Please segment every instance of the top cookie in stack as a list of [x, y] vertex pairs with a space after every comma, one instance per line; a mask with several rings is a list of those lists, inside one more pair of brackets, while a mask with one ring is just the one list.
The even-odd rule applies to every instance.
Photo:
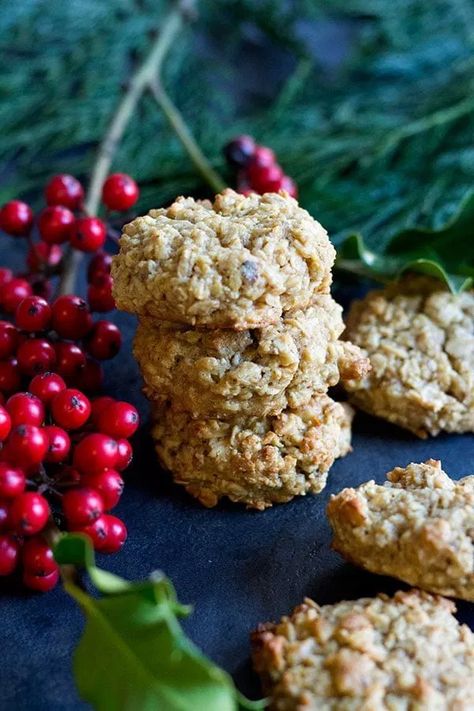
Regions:
[[325, 395], [329, 387], [336, 384], [341, 376], [354, 380], [366, 374], [367, 362], [357, 348], [338, 339], [343, 329], [341, 309], [329, 294], [335, 252], [323, 227], [285, 193], [243, 196], [227, 189], [212, 202], [179, 197], [169, 208], [154, 210], [124, 227], [119, 253], [113, 263], [114, 295], [118, 306], [141, 317], [133, 350], [144, 375], [147, 394], [154, 403], [155, 435], [158, 453], [175, 478], [207, 505], [214, 505], [222, 495], [260, 509], [302, 493], [321, 491], [333, 460], [350, 449], [350, 416], [348, 410]]

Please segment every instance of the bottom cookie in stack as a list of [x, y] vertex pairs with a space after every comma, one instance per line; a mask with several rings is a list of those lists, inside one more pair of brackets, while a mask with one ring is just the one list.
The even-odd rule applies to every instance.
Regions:
[[321, 492], [326, 483], [327, 474], [335, 459], [350, 452], [352, 409], [348, 406], [334, 401], [326, 395], [317, 395], [305, 406], [293, 409], [287, 408], [279, 414], [260, 417], [244, 417], [225, 422], [216, 418], [192, 418], [189, 413], [177, 411], [170, 406], [154, 405], [152, 415], [155, 423], [152, 432], [159, 458], [163, 466], [171, 471], [176, 482], [185, 486], [187, 491], [209, 507], [216, 505], [220, 498], [227, 497], [233, 501], [245, 503], [250, 508], [263, 509], [275, 503], [287, 502], [295, 496]]

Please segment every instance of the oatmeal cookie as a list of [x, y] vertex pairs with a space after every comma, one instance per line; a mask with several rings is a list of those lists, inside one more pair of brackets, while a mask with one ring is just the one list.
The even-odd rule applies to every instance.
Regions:
[[186, 410], [194, 416], [206, 416], [226, 419], [237, 416], [262, 416], [279, 413], [287, 406], [294, 408], [307, 404], [315, 393], [324, 393], [339, 381], [340, 373], [353, 378], [365, 375], [368, 362], [359, 350], [338, 339], [343, 330], [342, 309], [329, 295], [319, 295], [308, 309], [284, 314], [277, 324], [260, 329], [237, 331], [218, 329], [199, 330], [166, 322], [159, 324], [149, 319], [141, 319], [134, 341], [134, 355], [140, 366], [146, 386], [145, 392], [150, 399], [160, 401], [172, 401], [175, 409]]
[[231, 422], [213, 418], [192, 419], [188, 413], [175, 411], [171, 407], [155, 406], [153, 410], [154, 426], [152, 432], [159, 457], [163, 465], [172, 472], [175, 481], [185, 486], [188, 492], [210, 507], [216, 505], [219, 499], [225, 496], [236, 502], [243, 502], [250, 508], [263, 509], [273, 504], [288, 501], [297, 495], [320, 492], [325, 486], [328, 471], [336, 458], [343, 456], [350, 450], [351, 423], [352, 415], [349, 407], [333, 401], [326, 395], [321, 395], [297, 410], [288, 409], [276, 416], [237, 418]]
[[422, 277], [411, 277], [387, 289], [369, 293], [365, 299], [354, 303], [349, 314], [347, 326], [347, 339], [366, 350], [373, 368], [366, 378], [347, 385], [351, 401], [363, 410], [388, 420], [410, 430], [419, 436], [436, 435], [442, 430], [450, 432], [474, 432], [474, 291], [453, 295], [438, 281]]
[[120, 242], [120, 252], [113, 261], [114, 296], [119, 308], [136, 314], [174, 322], [217, 328], [247, 329], [277, 323], [283, 311], [307, 307], [318, 292], [328, 292], [335, 252], [323, 227], [285, 193], [243, 196], [231, 190], [226, 190], [212, 202], [180, 197], [168, 208], [154, 210], [125, 226]]
[[455, 605], [451, 601], [416, 590], [397, 593], [392, 597], [382, 595], [320, 607], [309, 598], [279, 623], [261, 625], [252, 636], [254, 669], [260, 674], [273, 711], [466, 711], [474, 709], [474, 635], [466, 625], [459, 624], [454, 615]]
[[351, 561], [375, 573], [390, 575], [429, 591], [474, 601], [474, 476], [469, 476], [457, 481], [452, 481], [442, 469], [439, 461], [430, 460], [423, 464], [411, 464], [406, 468], [397, 468], [387, 474], [388, 481], [382, 486], [370, 481], [355, 489], [347, 488], [331, 498], [328, 508], [328, 516], [334, 532], [334, 548]]

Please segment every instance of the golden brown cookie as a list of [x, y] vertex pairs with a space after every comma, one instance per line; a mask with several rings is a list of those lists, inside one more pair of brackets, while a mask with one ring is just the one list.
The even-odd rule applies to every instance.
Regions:
[[333, 401], [326, 394], [312, 399], [306, 406], [293, 410], [288, 409], [276, 416], [237, 418], [232, 421], [224, 421], [213, 418], [192, 419], [188, 413], [174, 411], [171, 407], [157, 406], [153, 408], [154, 426], [152, 432], [158, 454], [163, 466], [171, 471], [176, 482], [184, 485], [189, 492], [207, 506], [214, 506], [223, 496], [252, 508], [263, 509], [273, 504], [288, 501], [297, 495], [319, 492], [325, 487], [328, 471], [336, 458], [343, 456], [350, 450], [351, 424], [352, 414], [349, 407]]
[[247, 197], [227, 189], [212, 202], [180, 197], [168, 208], [154, 210], [125, 226], [120, 242], [120, 252], [113, 261], [114, 294], [118, 307], [126, 311], [163, 320], [215, 328], [248, 329], [277, 323], [283, 311], [306, 308], [319, 292], [328, 292], [335, 252], [323, 227], [285, 193], [252, 194]]
[[387, 474], [388, 481], [382, 486], [370, 481], [355, 489], [347, 488], [331, 498], [328, 508], [328, 516], [334, 532], [334, 548], [351, 561], [375, 573], [390, 575], [429, 591], [474, 601], [474, 476], [469, 476], [457, 481], [452, 481], [442, 469], [439, 461], [430, 460], [422, 464], [410, 464], [405, 469], [397, 468]]
[[340, 372], [353, 378], [365, 375], [368, 363], [359, 349], [338, 339], [343, 330], [342, 309], [329, 295], [319, 295], [306, 310], [287, 313], [274, 325], [259, 329], [237, 331], [218, 329], [195, 329], [166, 322], [160, 324], [150, 319], [141, 319], [134, 341], [134, 354], [140, 366], [146, 386], [146, 394], [151, 400], [164, 401], [172, 400], [174, 408], [186, 410], [194, 416], [206, 416], [226, 419], [238, 416], [263, 416], [280, 412], [288, 406], [292, 408], [303, 406], [317, 393], [324, 393], [339, 381]]
[[320, 607], [309, 599], [276, 624], [261, 625], [252, 636], [254, 669], [260, 674], [273, 711], [406, 711], [469, 711], [474, 708], [474, 635], [466, 625], [460, 625], [454, 616], [455, 606], [451, 601], [414, 590], [407, 592], [397, 592], [392, 598], [382, 595]]
[[384, 290], [370, 292], [363, 300], [354, 303], [348, 316], [347, 338], [367, 352], [372, 369], [365, 379], [347, 384], [351, 401], [363, 410], [388, 420], [410, 430], [419, 436], [436, 435], [442, 430], [450, 432], [474, 432], [474, 291], [453, 295], [437, 280], [411, 276]]

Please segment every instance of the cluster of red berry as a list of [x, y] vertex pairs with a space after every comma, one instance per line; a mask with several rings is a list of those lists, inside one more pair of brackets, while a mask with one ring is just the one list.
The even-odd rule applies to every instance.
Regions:
[[293, 197], [297, 197], [297, 188], [292, 178], [286, 175], [277, 161], [274, 153], [270, 148], [257, 144], [251, 136], [241, 135], [230, 141], [224, 148], [225, 157], [230, 165], [236, 172], [237, 190], [245, 195], [254, 192], [261, 194], [283, 190]]
[[[98, 218], [85, 216], [82, 207], [84, 193], [81, 184], [73, 176], [59, 175], [48, 183], [45, 193], [48, 206], [39, 214], [37, 224], [40, 240], [33, 242], [34, 215], [27, 203], [15, 200], [8, 203], [0, 210], [0, 228], [12, 236], [28, 237], [27, 273], [21, 277], [14, 276], [11, 270], [0, 267], [0, 308], [14, 321], [0, 320], [0, 576], [10, 575], [21, 566], [25, 585], [35, 590], [46, 591], [55, 586], [59, 577], [50, 542], [55, 528], [85, 532], [90, 536], [96, 549], [105, 553], [114, 553], [123, 545], [127, 535], [125, 524], [110, 512], [119, 501], [123, 488], [122, 472], [132, 460], [132, 450], [129, 440], [139, 425], [138, 413], [132, 405], [103, 396], [89, 398], [100, 390], [103, 380], [102, 360], [113, 358], [121, 347], [121, 333], [116, 325], [106, 320], [93, 321], [91, 310], [105, 312], [114, 308], [110, 270], [112, 256], [100, 250], [91, 259], [88, 270], [88, 304], [77, 295], [60, 296], [51, 303], [45, 298], [51, 291], [50, 277], [61, 272], [63, 260], [61, 243], [67, 240], [73, 247], [87, 252], [102, 248], [107, 234], [106, 224]], [[117, 174], [109, 177], [103, 188], [103, 201], [108, 209], [124, 211], [137, 201], [138, 187], [127, 175]]]

